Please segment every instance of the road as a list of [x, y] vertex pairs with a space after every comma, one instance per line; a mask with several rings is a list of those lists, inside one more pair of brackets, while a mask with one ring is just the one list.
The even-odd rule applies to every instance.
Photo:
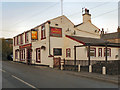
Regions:
[[74, 75], [70, 75], [68, 74], [64, 71], [62, 71], [43, 66], [33, 66], [14, 62], [8, 61], [3, 61], [2, 64], [2, 87], [5, 88], [37, 88], [35, 89], [40, 88], [118, 88], [118, 85], [106, 82], [95, 80], [90, 79], [83, 77], [76, 76]]

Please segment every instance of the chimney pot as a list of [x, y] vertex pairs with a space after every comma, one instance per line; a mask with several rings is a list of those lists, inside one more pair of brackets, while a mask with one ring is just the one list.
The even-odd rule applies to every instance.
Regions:
[[87, 10], [87, 14], [89, 14], [89, 10]]
[[120, 32], [120, 28], [119, 25], [117, 31]]

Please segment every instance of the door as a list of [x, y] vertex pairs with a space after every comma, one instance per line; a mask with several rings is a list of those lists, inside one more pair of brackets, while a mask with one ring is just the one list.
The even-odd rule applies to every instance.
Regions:
[[30, 65], [31, 63], [31, 49], [27, 49], [27, 64]]
[[59, 68], [60, 68], [61, 62], [61, 58], [59, 56], [58, 58], [54, 58], [54, 68], [58, 67]]

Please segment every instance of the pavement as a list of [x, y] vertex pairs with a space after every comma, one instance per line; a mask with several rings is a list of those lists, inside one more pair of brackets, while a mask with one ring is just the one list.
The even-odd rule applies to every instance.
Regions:
[[96, 73], [91, 73], [93, 72], [89, 73], [91, 72], [82, 72], [84, 71], [80, 72], [68, 71], [66, 71], [66, 73], [77, 76], [80, 76], [88, 78], [93, 79], [99, 80], [112, 83], [117, 84], [118, 84], [119, 79], [118, 81], [118, 75], [104, 75]]
[[[117, 84], [118, 84], [119, 80], [118, 76], [119, 78], [120, 76], [119, 74], [119, 76], [117, 75], [106, 75], [108, 74], [105, 75], [97, 73], [89, 72], [83, 72], [85, 71], [80, 72], [70, 71], [64, 70], [60, 70], [68, 74], [82, 77], [86, 77], [87, 78], [99, 80], [112, 83]], [[47, 66], [43, 65], [35, 65], [35, 67], [37, 67], [42, 68], [40, 67], [45, 68], [50, 68], [46, 65]], [[61, 69], [53, 68], [55, 70], [59, 70]], [[51, 67], [50, 69], [52, 69]]]
[[[118, 85], [116, 81], [118, 81], [117, 78], [117, 76], [112, 76], [96, 74], [95, 73], [81, 72], [66, 71], [64, 70], [62, 71], [57, 69], [53, 69], [46, 66], [28, 65], [20, 63], [15, 62], [3, 61], [2, 70], [2, 80], [3, 80], [2, 84], [3, 88], [118, 88]], [[111, 78], [113, 79], [110, 79]], [[111, 80], [108, 80], [109, 79]]]
[[[88, 78], [93, 79], [99, 80], [112, 83], [117, 84], [118, 84], [119, 80], [118, 76], [119, 78], [120, 76], [119, 74], [119, 76], [117, 75], [106, 75], [108, 74], [105, 75], [97, 73], [89, 72], [83, 72], [85, 71], [79, 72], [73, 71], [61, 70], [62, 71], [66, 73], [72, 75], [78, 76], [82, 77], [80, 76]], [[53, 69], [51, 68], [50, 68], [46, 65], [47, 66], [43, 65], [34, 65], [35, 67], [42, 68], [40, 67], [45, 68], [46, 68]], [[59, 70], [61, 69], [54, 68], [56, 69], [52, 68], [55, 70]], [[16, 61], [16, 63], [17, 63], [17, 62]]]

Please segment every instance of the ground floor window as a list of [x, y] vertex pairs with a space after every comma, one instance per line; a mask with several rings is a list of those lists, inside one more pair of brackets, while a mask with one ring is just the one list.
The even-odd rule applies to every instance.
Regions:
[[90, 48], [90, 56], [92, 57], [96, 57], [96, 48]]
[[40, 48], [37, 48], [36, 51], [36, 62], [39, 62], [40, 64], [40, 51], [41, 53]]
[[102, 48], [98, 48], [98, 57], [102, 57]]
[[18, 59], [18, 50], [15, 50], [15, 59]]
[[66, 57], [71, 57], [71, 50], [72, 49], [68, 48], [66, 50]]
[[20, 50], [20, 60], [25, 60], [25, 49], [21, 49], [23, 50]]
[[53, 51], [54, 56], [61, 56], [62, 54], [62, 49], [60, 48], [54, 48]]
[[[110, 58], [111, 54], [111, 49], [109, 48], [107, 48], [107, 56], [109, 56]], [[106, 49], [104, 47], [104, 56], [106, 56]]]

